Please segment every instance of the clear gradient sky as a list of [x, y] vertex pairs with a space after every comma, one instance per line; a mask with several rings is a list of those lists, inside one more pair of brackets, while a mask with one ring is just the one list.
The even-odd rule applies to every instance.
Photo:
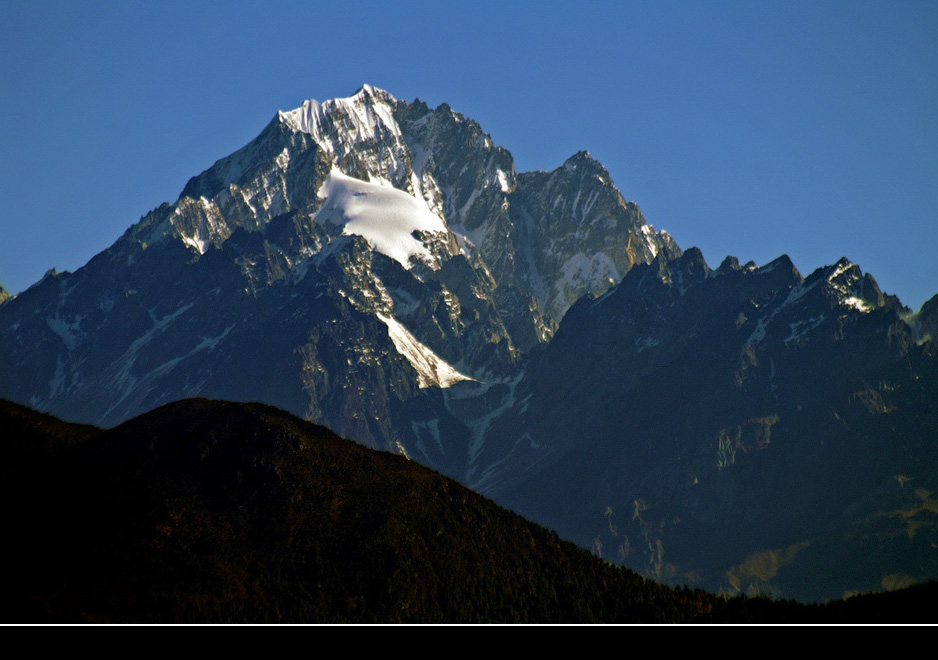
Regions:
[[100, 1], [0, 0], [0, 283], [15, 294], [38, 280], [47, 269], [76, 270], [154, 206], [177, 198], [187, 179], [251, 140], [280, 109], [292, 109], [307, 100], [349, 96], [365, 81], [408, 101], [418, 97], [433, 106], [443, 102], [475, 120], [515, 157], [517, 170], [553, 169], [578, 150], [587, 149], [607, 167], [625, 196], [639, 204], [649, 222], [671, 233], [681, 247], [699, 246], [714, 268], [727, 253], [762, 264], [786, 252], [804, 274], [847, 255], [915, 310], [938, 290], [938, 1], [763, 1], [457, 2]]

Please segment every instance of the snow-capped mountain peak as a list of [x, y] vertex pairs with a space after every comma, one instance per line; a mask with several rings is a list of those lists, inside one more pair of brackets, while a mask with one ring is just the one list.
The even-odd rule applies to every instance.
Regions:
[[840, 305], [865, 313], [880, 307], [884, 304], [884, 296], [875, 280], [868, 274], [864, 275], [861, 268], [844, 257], [826, 271], [825, 277], [827, 285], [833, 293]]
[[400, 128], [393, 116], [393, 107], [397, 101], [389, 93], [365, 84], [351, 97], [334, 99], [320, 103], [313, 99], [307, 100], [298, 108], [286, 112], [278, 111], [278, 119], [294, 130], [309, 134], [327, 151], [332, 152], [336, 150], [332, 138], [329, 134], [333, 128], [341, 129], [354, 141], [379, 138], [384, 130], [395, 136], [400, 136]]
[[[472, 378], [504, 379], [527, 352], [548, 340], [569, 306], [583, 295], [603, 293], [634, 265], [681, 254], [668, 235], [648, 227], [637, 206], [624, 200], [604, 167], [584, 151], [550, 172], [517, 172], [511, 152], [495, 144], [478, 123], [442, 104], [434, 110], [418, 100], [408, 103], [368, 84], [351, 96], [324, 101], [308, 100], [293, 110], [278, 112], [254, 140], [189, 180], [178, 199], [151, 211], [100, 258], [78, 273], [62, 275], [42, 290], [60, 289], [40, 334], [65, 353], [50, 357], [51, 372], [12, 375], [22, 399], [51, 410], [76, 411], [99, 423], [117, 421], [175, 395], [177, 385], [188, 395], [224, 394], [230, 383], [214, 357], [255, 355], [241, 343], [269, 322], [278, 326], [268, 362], [291, 365], [295, 380], [276, 385], [289, 393], [288, 407], [379, 446], [405, 440], [387, 427], [364, 428], [346, 414], [350, 396], [415, 396], [409, 388], [443, 387]], [[87, 357], [81, 337], [109, 335], [107, 355]], [[159, 285], [171, 265], [189, 284], [173, 294]], [[239, 302], [221, 304], [222, 291]], [[188, 310], [216, 309], [204, 317]], [[76, 402], [95, 399], [97, 407]]]

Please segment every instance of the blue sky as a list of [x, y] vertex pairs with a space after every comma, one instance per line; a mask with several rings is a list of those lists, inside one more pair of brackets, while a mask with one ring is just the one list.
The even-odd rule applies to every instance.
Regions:
[[551, 169], [582, 148], [607, 166], [623, 194], [640, 205], [649, 222], [670, 232], [682, 247], [699, 246], [713, 267], [728, 253], [762, 264], [786, 252], [804, 274], [846, 255], [876, 277], [882, 287], [916, 309], [938, 290], [938, 7], [935, 1], [587, 2], [182, 2], [1, 0], [0, 22], [0, 282], [14, 293], [32, 285], [49, 267], [74, 271], [150, 209], [177, 197], [187, 179], [252, 139], [279, 110], [297, 107], [304, 99], [349, 96], [365, 81], [408, 101], [418, 97], [434, 106], [444, 102], [473, 119], [514, 155], [517, 170]]

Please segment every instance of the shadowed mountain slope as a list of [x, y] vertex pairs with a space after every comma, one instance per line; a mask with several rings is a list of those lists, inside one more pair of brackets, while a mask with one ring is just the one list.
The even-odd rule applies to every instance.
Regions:
[[3, 599], [3, 621], [118, 622], [627, 622], [868, 620], [930, 618], [929, 610], [909, 609], [934, 591], [929, 587], [892, 600], [891, 610], [880, 606], [881, 598], [854, 600], [824, 608], [756, 600], [727, 600], [698, 591], [671, 589], [606, 563], [444, 477], [399, 456], [370, 450], [276, 409], [261, 405], [189, 400], [161, 407], [107, 432], [69, 425], [9, 403], [0, 407], [0, 424], [11, 431], [21, 419], [31, 420], [7, 436], [11, 447], [69, 436], [54, 452], [32, 453], [16, 470], [7, 470], [2, 487], [7, 536], [1, 554], [11, 570]]
[[80, 439], [86, 429], [75, 428], [77, 443], [48, 459], [28, 461], [2, 485], [9, 533], [3, 552], [7, 566], [18, 566], [4, 601], [4, 621], [163, 622], [208, 621], [380, 622], [485, 621], [683, 621], [713, 606], [712, 596], [673, 591], [605, 563], [449, 480], [403, 458], [370, 450], [275, 409], [260, 405], [189, 400], [160, 408], [90, 439]]
[[[934, 342], [918, 342], [896, 298], [882, 294], [873, 279], [844, 258], [803, 278], [785, 256], [761, 268], [728, 263], [710, 271], [697, 250], [689, 249], [678, 259], [634, 267], [620, 284], [598, 299], [581, 299], [565, 317], [552, 343], [534, 357], [512, 394], [517, 403], [492, 423], [479, 460], [501, 461], [498, 470], [484, 471], [474, 487], [501, 503], [612, 560], [659, 577], [728, 592], [760, 593], [811, 602], [938, 577], [935, 492], [938, 488], [938, 351]], [[505, 461], [506, 439], [520, 438]]]

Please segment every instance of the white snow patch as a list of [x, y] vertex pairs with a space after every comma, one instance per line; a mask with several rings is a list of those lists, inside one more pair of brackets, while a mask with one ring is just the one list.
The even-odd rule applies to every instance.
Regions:
[[[853, 291], [849, 287], [861, 278], [857, 275], [848, 276], [846, 285], [834, 281], [852, 268], [853, 264], [847, 263], [837, 265], [836, 269], [826, 279], [827, 284], [839, 294], [838, 299], [841, 304], [865, 313], [873, 310], [873, 306], [861, 299], [853, 295]], [[797, 303], [808, 293], [819, 286], [825, 280], [818, 278], [809, 285], [800, 284], [792, 288], [785, 300], [766, 316], [759, 320], [757, 326], [747, 341], [749, 344], [760, 342], [765, 338], [767, 327], [778, 314], [785, 309]], [[788, 343], [799, 339], [805, 334], [819, 325], [825, 318], [821, 316], [789, 324], [791, 333], [784, 341]], [[765, 273], [768, 266], [764, 266], [758, 271]], [[777, 263], [771, 266], [770, 270], [778, 267]]]
[[412, 235], [414, 231], [424, 231], [434, 233], [446, 233], [447, 229], [443, 221], [428, 209], [425, 203], [406, 193], [389, 186], [358, 180], [334, 168], [318, 192], [319, 197], [325, 200], [315, 219], [318, 223], [327, 222], [343, 226], [343, 235], [361, 235], [373, 249], [397, 261], [406, 268], [410, 268], [410, 258], [417, 257], [429, 262], [433, 261], [431, 253], [424, 243]]
[[410, 145], [410, 149], [412, 168], [415, 173], [422, 174], [429, 160], [432, 155], [432, 151], [425, 149], [422, 145], [415, 144]]
[[484, 243], [486, 236], [486, 225], [481, 225], [473, 230], [467, 230], [464, 226], [452, 224], [450, 229], [457, 239], [461, 251], [464, 255], [469, 256], [474, 253], [476, 249]]
[[795, 286], [790, 292], [788, 296], [782, 305], [784, 307], [794, 304], [796, 302], [809, 292], [818, 286], [819, 282], [818, 280], [807, 286], [800, 285]]
[[844, 305], [852, 307], [861, 312], [869, 312], [873, 310], [873, 306], [861, 299], [854, 296], [848, 296], [841, 299], [841, 301]]
[[[198, 250], [200, 254], [204, 254], [214, 239], [223, 237], [228, 229], [217, 205], [212, 201], [202, 197], [197, 200], [188, 197], [180, 200], [167, 220], [171, 226], [175, 228], [185, 244]], [[183, 216], [188, 213], [196, 215], [197, 225], [192, 235], [187, 234], [179, 225], [183, 222]]]
[[294, 130], [312, 135], [316, 141], [328, 151], [334, 151], [334, 146], [325, 137], [322, 128], [330, 118], [341, 117], [345, 125], [343, 129], [354, 139], [358, 141], [375, 138], [382, 126], [396, 136], [400, 137], [400, 129], [387, 102], [381, 96], [394, 103], [392, 95], [365, 84], [358, 93], [350, 97], [331, 100], [320, 103], [313, 99], [305, 101], [300, 107], [291, 111], [278, 113], [279, 119]]
[[195, 248], [201, 254], [205, 254], [209, 244], [209, 242], [204, 240], [197, 234], [193, 236], [189, 236], [185, 234], [181, 234], [182, 240], [187, 246]]
[[[788, 343], [797, 341], [804, 337], [811, 331], [820, 325], [825, 320], [825, 315], [822, 314], [817, 317], [812, 317], [806, 320], [789, 323], [790, 333], [789, 337], [784, 339], [784, 343]], [[773, 375], [774, 373], [774, 363], [773, 365]]]
[[772, 272], [785, 262], [781, 259], [777, 259], [756, 269], [761, 274], [766, 274]]
[[497, 169], [497, 177], [501, 190], [506, 193], [510, 191], [510, 186], [507, 174], [503, 171], [501, 169]]
[[563, 265], [561, 269], [563, 276], [562, 282], [564, 286], [569, 285], [579, 285], [585, 282], [592, 282], [601, 283], [612, 279], [617, 281], [620, 277], [614, 262], [609, 256], [602, 252], [598, 252], [589, 257], [582, 253], [578, 253], [569, 258]]
[[779, 403], [778, 387], [775, 381], [776, 371], [773, 358], [770, 358], [770, 373], [769, 377], [770, 383], [770, 391], [777, 406]]
[[660, 341], [656, 338], [650, 336], [642, 338], [635, 340], [636, 352], [641, 353], [646, 350], [652, 347], [659, 345]]
[[[477, 483], [472, 481], [477, 469], [475, 463], [485, 443], [487, 432], [493, 422], [503, 414], [512, 409], [516, 404], [515, 390], [523, 375], [523, 371], [511, 381], [500, 381], [508, 385], [509, 391], [499, 405], [484, 415], [468, 423], [472, 433], [472, 438], [469, 449], [469, 457], [470, 467], [466, 475], [466, 482], [470, 484]], [[485, 386], [483, 393], [493, 386], [500, 383], [491, 381]], [[482, 481], [486, 478], [485, 474], [477, 481]]]
[[418, 375], [418, 384], [420, 388], [433, 387], [447, 388], [462, 380], [475, 380], [459, 372], [438, 356], [428, 347], [411, 334], [409, 330], [392, 317], [384, 316], [378, 312], [377, 317], [388, 326], [389, 335], [396, 349], [414, 367]]
[[642, 232], [645, 237], [646, 244], [652, 254], [653, 258], [657, 256], [658, 247], [655, 241], [656, 234], [653, 226], [646, 224], [641, 227]]
[[50, 392], [49, 397], [50, 399], [65, 391], [65, 382], [66, 376], [65, 369], [66, 365], [61, 355], [57, 357], [56, 371], [49, 383], [49, 388]]
[[874, 306], [855, 295], [854, 287], [862, 278], [858, 268], [849, 261], [841, 260], [833, 271], [827, 278], [828, 284], [837, 292], [839, 301], [842, 305], [853, 308], [863, 313], [872, 311]]
[[131, 394], [138, 382], [138, 378], [131, 373], [140, 350], [154, 339], [157, 334], [194, 306], [194, 303], [188, 303], [181, 306], [171, 313], [157, 319], [153, 308], [148, 311], [153, 326], [141, 336], [132, 342], [126, 351], [116, 363], [117, 371], [110, 379], [115, 391], [122, 392], [120, 397], [100, 418], [105, 418], [125, 400]]
[[582, 188], [578, 189], [571, 207], [571, 214], [576, 215], [577, 208], [580, 198], [582, 192]]
[[830, 282], [837, 278], [849, 270], [854, 267], [854, 264], [846, 261], [842, 261], [837, 263], [835, 270], [828, 276], [827, 280]]
[[140, 380], [143, 382], [151, 381], [175, 369], [178, 364], [200, 352], [207, 350], [211, 351], [224, 339], [235, 326], [235, 323], [225, 329], [221, 334], [216, 337], [201, 337], [201, 341], [197, 346], [187, 353], [173, 358], [155, 368]]
[[[581, 211], [581, 217], [585, 220], [599, 196], [599, 191], [593, 190], [589, 195], [583, 205]], [[594, 219], [593, 223], [604, 218], [600, 217]]]
[[323, 117], [323, 112], [322, 105], [314, 99], [309, 99], [299, 107], [291, 111], [284, 112], [282, 111], [278, 113], [279, 118], [286, 124], [297, 131], [302, 132], [318, 137], [321, 135], [321, 125]]
[[411, 427], [417, 439], [418, 448], [425, 456], [429, 457], [423, 444], [423, 437], [428, 434], [435, 442], [441, 453], [445, 453], [441, 439], [438, 419], [432, 419], [427, 421], [412, 422]]
[[479, 189], [474, 189], [465, 203], [457, 212], [457, 216], [460, 220], [464, 219], [467, 213], [471, 208], [480, 195], [482, 191]]
[[554, 295], [548, 306], [548, 310], [555, 314], [557, 318], [561, 317], [573, 301], [587, 291], [604, 289], [608, 284], [609, 280], [620, 281], [620, 275], [612, 259], [604, 253], [599, 252], [588, 257], [583, 253], [578, 253], [569, 258], [561, 267], [562, 277], [554, 284]]
[[765, 338], [767, 326], [774, 314], [770, 315], [770, 316], [760, 319], [756, 327], [747, 340], [747, 344], [759, 343]]
[[46, 320], [48, 326], [64, 343], [68, 351], [71, 351], [80, 343], [83, 336], [80, 330], [80, 325], [83, 317], [77, 316], [72, 323], [67, 323], [57, 316]]
[[[786, 298], [779, 306], [775, 308], [766, 316], [760, 319], [755, 329], [746, 342], [750, 344], [760, 342], [765, 338], [767, 326], [781, 311], [788, 307], [793, 305], [803, 298], [807, 293], [818, 286], [821, 280], [818, 280], [807, 286], [800, 284], [792, 288]], [[776, 268], [778, 264], [771, 267]], [[761, 273], [763, 269], [759, 269]]]
[[398, 315], [404, 317], [410, 316], [411, 314], [419, 309], [420, 303], [421, 302], [404, 289], [393, 288], [387, 292], [392, 299], [394, 312]]

